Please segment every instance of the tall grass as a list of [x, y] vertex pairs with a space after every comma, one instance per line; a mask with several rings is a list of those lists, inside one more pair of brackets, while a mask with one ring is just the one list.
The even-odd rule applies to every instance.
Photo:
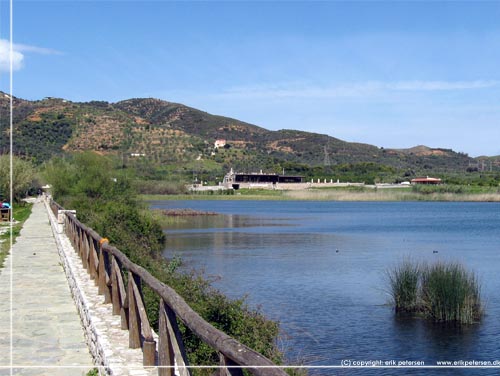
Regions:
[[448, 263], [440, 262], [430, 265], [421, 265], [407, 261], [404, 262], [387, 271], [390, 291], [396, 313], [407, 312], [415, 314], [436, 322], [452, 322], [460, 324], [471, 324], [479, 321], [483, 314], [483, 306], [481, 301], [480, 286], [477, 276], [472, 272], [465, 269], [461, 264], [452, 262]]
[[380, 189], [366, 188], [360, 191], [349, 190], [342, 188], [333, 188], [329, 189], [317, 189], [290, 191], [283, 191], [283, 197], [292, 200], [313, 200], [336, 201], [438, 201], [481, 202], [500, 202], [500, 193], [462, 193], [440, 192], [434, 192], [426, 193], [416, 192], [409, 189], [400, 188], [392, 189]]
[[418, 264], [407, 261], [404, 262], [392, 269], [388, 270], [387, 274], [390, 286], [390, 290], [395, 308], [396, 312], [415, 312], [418, 308], [418, 293], [420, 272], [420, 268]]
[[450, 263], [446, 264], [442, 262], [426, 267], [422, 274], [422, 299], [424, 311], [428, 317], [435, 321], [444, 322], [452, 321], [466, 324], [470, 324], [476, 322], [481, 318], [483, 311], [480, 294], [480, 285], [475, 274], [466, 270], [463, 266], [457, 263]]

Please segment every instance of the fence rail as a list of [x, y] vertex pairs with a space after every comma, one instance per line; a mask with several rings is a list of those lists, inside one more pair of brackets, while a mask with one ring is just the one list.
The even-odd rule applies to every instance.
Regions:
[[[244, 345], [213, 326], [196, 313], [173, 289], [153, 277], [147, 270], [133, 263], [118, 249], [110, 245], [107, 240], [82, 223], [72, 214], [51, 199], [50, 206], [56, 217], [63, 211], [65, 232], [73, 245], [90, 277], [98, 287], [98, 294], [105, 296], [103, 302], [113, 304], [112, 314], [121, 316], [121, 328], [129, 331], [129, 348], [143, 348], [143, 366], [158, 366], [158, 375], [163, 376], [173, 376], [176, 366], [180, 376], [190, 376], [189, 365], [177, 321], [178, 319], [204, 342], [219, 353], [220, 361], [218, 369], [219, 375], [230, 376], [243, 375], [242, 368], [257, 376], [286, 376], [284, 370], [275, 366], [271, 360]], [[142, 291], [143, 284], [147, 286], [158, 295], [160, 301], [159, 314], [158, 343], [157, 344], [145, 309]]]

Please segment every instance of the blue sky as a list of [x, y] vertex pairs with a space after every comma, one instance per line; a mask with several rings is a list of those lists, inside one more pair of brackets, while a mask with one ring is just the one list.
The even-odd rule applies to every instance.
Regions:
[[[113, 102], [134, 97], [154, 97], [191, 106], [211, 113], [232, 117], [271, 129], [297, 129], [326, 134], [348, 141], [364, 142], [387, 148], [400, 148], [420, 145], [449, 148], [474, 155], [500, 155], [500, 2], [428, 2], [252, 1], [98, 1], [14, 1], [14, 95], [27, 99], [40, 99], [49, 95], [76, 101], [105, 100]], [[8, 45], [8, 2], [2, 0], [0, 7], [0, 89], [8, 92], [9, 84], [5, 58]]]

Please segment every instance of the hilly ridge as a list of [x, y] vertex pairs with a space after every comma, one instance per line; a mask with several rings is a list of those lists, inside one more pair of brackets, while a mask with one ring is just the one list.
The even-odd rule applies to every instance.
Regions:
[[[101, 101], [73, 102], [58, 98], [50, 98], [34, 101], [13, 98], [14, 152], [40, 163], [55, 155], [66, 152], [89, 150], [104, 154], [112, 154], [129, 158], [133, 155], [140, 155], [150, 163], [159, 165], [174, 164], [191, 169], [194, 162], [202, 168], [234, 169], [250, 171], [266, 168], [280, 171], [285, 167], [297, 170], [311, 168], [363, 164], [372, 164], [399, 171], [409, 170], [414, 173], [463, 172], [479, 162], [463, 153], [457, 153], [452, 150], [419, 146], [409, 149], [386, 149], [366, 144], [347, 142], [327, 135], [295, 130], [272, 131], [235, 119], [211, 114], [180, 104], [152, 98], [137, 98], [111, 103]], [[0, 92], [0, 152], [5, 153], [8, 149], [8, 118], [10, 99], [8, 95]], [[214, 149], [215, 139], [225, 139], [227, 144], [225, 148]]]

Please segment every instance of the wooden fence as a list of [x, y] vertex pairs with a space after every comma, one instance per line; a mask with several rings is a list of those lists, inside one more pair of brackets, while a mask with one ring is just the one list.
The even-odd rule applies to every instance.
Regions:
[[[198, 315], [173, 289], [156, 279], [145, 269], [133, 263], [118, 249], [108, 244], [107, 240], [79, 221], [69, 211], [64, 216], [65, 231], [82, 261], [82, 264], [98, 287], [98, 293], [104, 296], [104, 302], [112, 304], [113, 314], [121, 316], [121, 329], [129, 331], [129, 348], [142, 348], [144, 366], [158, 366], [158, 375], [163, 376], [173, 376], [176, 365], [180, 376], [190, 376], [189, 366], [177, 322], [177, 318], [203, 341], [219, 353], [220, 361], [218, 371], [221, 376], [243, 375], [242, 369], [246, 369], [252, 374], [258, 376], [286, 376], [284, 370], [275, 366], [269, 359], [249, 348], [211, 325]], [[159, 313], [158, 343], [155, 341], [145, 308], [142, 290], [144, 284], [157, 294], [160, 300]], [[51, 199], [50, 206], [56, 217], [63, 208]], [[127, 272], [127, 284], [123, 281]]]

